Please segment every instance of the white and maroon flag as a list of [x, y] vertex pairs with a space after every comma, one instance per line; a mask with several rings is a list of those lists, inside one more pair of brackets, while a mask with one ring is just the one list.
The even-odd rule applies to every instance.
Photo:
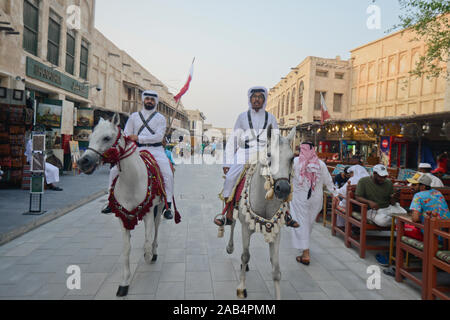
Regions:
[[325, 124], [324, 123], [326, 120], [331, 118], [326, 105], [325, 100], [322, 94], [323, 93], [320, 93], [321, 97], [321, 124]]
[[193, 72], [195, 57], [192, 63], [187, 81], [183, 87], [180, 91], [174, 98], [176, 102], [178, 102], [184, 94], [188, 91], [191, 81], [193, 77]]

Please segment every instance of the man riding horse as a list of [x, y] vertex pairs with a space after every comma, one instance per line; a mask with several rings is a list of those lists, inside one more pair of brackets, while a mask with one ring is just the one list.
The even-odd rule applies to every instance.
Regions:
[[[265, 110], [267, 103], [268, 92], [265, 87], [257, 86], [249, 89], [248, 94], [248, 101], [249, 109], [239, 115], [232, 134], [227, 141], [225, 150], [226, 160], [223, 166], [223, 171], [226, 176], [222, 195], [226, 203], [232, 202], [233, 194], [237, 183], [243, 172], [245, 165], [252, 155], [264, 150], [267, 144], [267, 128], [271, 125], [273, 129], [278, 129], [278, 125], [275, 117]], [[227, 225], [231, 225], [233, 220], [232, 216], [233, 212], [231, 207], [226, 214], [226, 219], [223, 215], [214, 219], [214, 223], [219, 226]], [[286, 225], [296, 228], [299, 227], [298, 223], [292, 219], [290, 215], [286, 214]], [[232, 163], [229, 162], [233, 159]]]
[[[171, 212], [171, 201], [173, 197], [174, 187], [174, 177], [169, 160], [164, 150], [162, 142], [165, 136], [167, 123], [165, 117], [156, 111], [159, 100], [158, 92], [147, 90], [142, 93], [142, 99], [144, 107], [141, 111], [131, 114], [125, 126], [124, 133], [130, 140], [135, 141], [139, 148], [139, 151], [145, 150], [151, 153], [157, 162], [161, 172], [164, 181], [164, 185], [168, 207], [164, 212], [164, 217], [169, 220], [174, 218]], [[115, 178], [119, 174], [119, 170], [116, 166], [111, 169], [110, 178], [110, 185]]]

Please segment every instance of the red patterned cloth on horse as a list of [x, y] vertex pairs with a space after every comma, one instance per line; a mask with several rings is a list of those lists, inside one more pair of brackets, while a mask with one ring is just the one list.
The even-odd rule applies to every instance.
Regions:
[[226, 215], [226, 214], [230, 208], [231, 207], [235, 207], [238, 202], [240, 198], [245, 185], [246, 177], [244, 176], [241, 180], [236, 188], [232, 201], [226, 203], [225, 207], [222, 213], [222, 215]]
[[113, 182], [111, 187], [109, 199], [109, 205], [115, 216], [121, 219], [124, 225], [127, 230], [133, 230], [138, 223], [149, 211], [152, 207], [154, 198], [157, 196], [163, 197], [167, 208], [167, 202], [164, 187], [164, 181], [161, 175], [159, 167], [153, 156], [147, 151], [140, 151], [140, 156], [144, 162], [147, 169], [148, 181], [148, 186], [147, 195], [144, 201], [131, 211], [127, 210], [120, 205], [115, 197], [114, 191], [117, 180], [120, 177], [116, 177]]

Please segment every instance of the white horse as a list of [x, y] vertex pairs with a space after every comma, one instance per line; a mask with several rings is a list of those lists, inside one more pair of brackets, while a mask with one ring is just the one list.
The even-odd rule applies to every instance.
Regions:
[[238, 298], [247, 298], [247, 292], [245, 282], [250, 256], [249, 248], [251, 235], [256, 232], [262, 233], [269, 244], [270, 252], [270, 259], [272, 266], [272, 273], [275, 289], [275, 296], [277, 300], [281, 300], [280, 285], [281, 275], [279, 263], [279, 249], [281, 228], [285, 223], [285, 214], [288, 208], [287, 203], [291, 198], [292, 194], [291, 181], [291, 173], [294, 156], [291, 146], [297, 128], [293, 128], [287, 138], [280, 136], [272, 136], [272, 129], [270, 125], [268, 132], [267, 154], [260, 154], [256, 162], [250, 165], [246, 177], [246, 183], [239, 202], [239, 211], [235, 212], [234, 221], [231, 227], [230, 239], [227, 248], [229, 254], [233, 253], [234, 249], [233, 237], [236, 218], [240, 220], [242, 229], [243, 253], [241, 257], [241, 266], [240, 281], [237, 291]]
[[[101, 118], [98, 124], [95, 128], [89, 140], [89, 148], [77, 162], [79, 168], [86, 174], [92, 174], [103, 159], [105, 154], [109, 150], [114, 149], [118, 150], [120, 161], [115, 165], [119, 165], [121, 170], [115, 186], [114, 195], [118, 203], [126, 210], [131, 211], [140, 205], [146, 198], [151, 186], [148, 185], [148, 178], [146, 165], [140, 156], [135, 144], [124, 138], [119, 127], [120, 119], [116, 113], [111, 122]], [[155, 214], [148, 213], [144, 216], [145, 230], [145, 236], [144, 253], [145, 261], [149, 264], [157, 260], [157, 245], [158, 228], [160, 223], [162, 212], [162, 200], [158, 195], [153, 199], [152, 208], [148, 211]], [[131, 279], [130, 264], [130, 252], [131, 248], [130, 239], [130, 230], [126, 229], [121, 219], [119, 219], [122, 228], [124, 245], [123, 248], [123, 278], [117, 292], [117, 297], [122, 297], [127, 295]]]

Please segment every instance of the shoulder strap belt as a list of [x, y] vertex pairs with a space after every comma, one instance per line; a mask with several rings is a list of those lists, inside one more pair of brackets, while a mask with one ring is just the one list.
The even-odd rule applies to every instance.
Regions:
[[157, 112], [155, 112], [146, 120], [141, 112], [139, 112], [139, 115], [143, 123], [143, 124], [139, 130], [138, 133], [138, 137], [146, 127], [148, 130], [151, 134], [155, 134], [154, 130], [152, 130], [149, 126], [149, 122], [156, 116]]
[[[250, 109], [247, 113], [248, 121], [250, 129], [254, 139], [256, 139], [259, 143], [259, 137], [261, 136], [262, 132], [256, 137], [254, 131], [253, 123], [252, 122]], [[266, 110], [265, 115], [265, 121], [263, 129], [264, 131], [267, 127], [268, 123], [268, 113]]]

